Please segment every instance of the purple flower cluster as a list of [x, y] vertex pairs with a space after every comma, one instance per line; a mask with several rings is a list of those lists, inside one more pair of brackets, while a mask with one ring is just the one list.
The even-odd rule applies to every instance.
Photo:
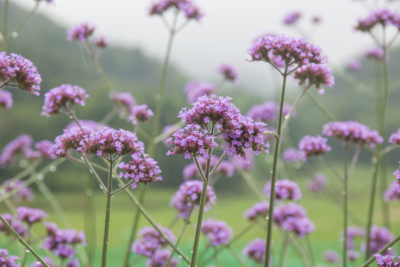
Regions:
[[[377, 254], [373, 255], [375, 256], [378, 266], [379, 267], [399, 267], [400, 265], [400, 257], [390, 256], [392, 255], [386, 255]], [[397, 261], [396, 259], [397, 257]]]
[[42, 114], [48, 117], [52, 114], [56, 114], [60, 112], [62, 108], [68, 110], [72, 107], [70, 105], [78, 105], [85, 106], [85, 99], [89, 97], [89, 96], [84, 89], [78, 86], [74, 85], [67, 84], [63, 84], [59, 86], [52, 89], [44, 95], [45, 96]]
[[171, 253], [169, 250], [165, 249], [161, 250], [157, 250], [146, 262], [146, 265], [149, 267], [174, 267], [179, 263], [178, 259], [174, 258], [172, 258], [168, 266], [166, 266], [166, 264], [171, 254]]
[[51, 141], [47, 140], [41, 140], [43, 141], [36, 142], [34, 146], [37, 151], [38, 152], [39, 152], [41, 157], [44, 159], [55, 159], [56, 157], [54, 149], [54, 145]]
[[184, 90], [187, 96], [187, 99], [189, 103], [193, 103], [194, 102], [200, 97], [206, 95], [210, 95], [216, 92], [217, 90], [216, 86], [212, 84], [203, 82], [199, 82], [195, 81], [187, 84], [185, 86]]
[[67, 127], [62, 135], [56, 137], [55, 140], [55, 144], [53, 148], [55, 153], [58, 157], [65, 157], [67, 154], [69, 149], [71, 149], [81, 151], [80, 145], [82, 141], [85, 137], [90, 135], [92, 131], [90, 128], [82, 127], [84, 128], [74, 127]]
[[[180, 217], [185, 218], [189, 218], [194, 208], [200, 205], [200, 200], [202, 192], [203, 184], [201, 181], [193, 180], [195, 181], [187, 181], [182, 184], [181, 185], [178, 190], [172, 198], [170, 204], [178, 210]], [[205, 206], [204, 210], [207, 211], [212, 208], [210, 207], [215, 204], [216, 200], [216, 196], [214, 191], [212, 187], [208, 186], [206, 192], [206, 197]]]
[[229, 81], [235, 82], [237, 80], [238, 74], [235, 68], [230, 65], [226, 64], [221, 64], [218, 69], [218, 73], [220, 73], [223, 77], [224, 80]]
[[[28, 235], [28, 230], [24, 223], [17, 218], [19, 217], [15, 217], [10, 214], [2, 214], [3, 219], [21, 236], [24, 237]], [[4, 233], [6, 235], [12, 235], [12, 234], [8, 229], [3, 223], [4, 222], [0, 221], [0, 234], [1, 232]]]
[[192, 19], [199, 20], [202, 18], [203, 14], [197, 6], [190, 0], [159, 0], [159, 1], [151, 5], [149, 12], [150, 15], [161, 15], [161, 16], [168, 10], [173, 8], [184, 13], [186, 18], [188, 19]]
[[328, 181], [325, 175], [324, 175], [320, 173], [316, 173], [313, 178], [314, 179], [310, 179], [308, 183], [308, 188], [310, 191], [318, 193], [318, 192], [322, 192]]
[[392, 11], [386, 8], [372, 11], [370, 14], [363, 19], [359, 19], [357, 24], [355, 27], [356, 30], [363, 32], [368, 32], [372, 30], [376, 25], [381, 25], [382, 27], [386, 27], [390, 25], [394, 26], [398, 30], [400, 30], [400, 14], [394, 11]]
[[364, 54], [365, 58], [370, 59], [377, 60], [375, 61], [380, 61], [384, 59], [384, 52], [382, 48], [380, 47], [374, 47], [374, 48], [367, 50]]
[[303, 66], [295, 71], [293, 78], [298, 81], [296, 82], [301, 86], [305, 86], [303, 87], [308, 88], [314, 86], [320, 91], [322, 90], [322, 86], [326, 86], [332, 88], [335, 82], [334, 77], [330, 68], [324, 65], [318, 64], [310, 64]]
[[[389, 242], [391, 242], [394, 238], [392, 234], [388, 229], [384, 227], [372, 226], [370, 234], [370, 253], [372, 254], [376, 253], [386, 246]], [[361, 245], [364, 251], [366, 248], [366, 244]]]
[[360, 145], [367, 145], [374, 148], [378, 144], [382, 143], [383, 139], [376, 130], [372, 130], [367, 126], [355, 121], [344, 121], [342, 122], [330, 122], [324, 125], [322, 133], [329, 137], [333, 136], [343, 141]]
[[43, 248], [51, 251], [54, 255], [60, 258], [63, 262], [68, 259], [70, 266], [79, 266], [79, 261], [74, 257], [76, 254], [75, 245], [86, 245], [85, 237], [84, 233], [71, 229], [65, 230], [59, 229], [55, 223], [46, 223], [47, 236], [46, 237], [43, 246]]
[[195, 124], [189, 124], [184, 129], [180, 129], [167, 139], [167, 142], [173, 146], [166, 154], [171, 155], [183, 154], [186, 158], [195, 157], [199, 155], [205, 158], [208, 158], [208, 149], [218, 146], [214, 140], [214, 136], [208, 135], [199, 125]]
[[132, 94], [128, 92], [113, 92], [115, 93], [110, 93], [109, 97], [114, 104], [126, 114], [130, 115], [132, 110], [136, 103], [136, 101]]
[[5, 107], [3, 108], [10, 109], [13, 105], [13, 101], [12, 94], [9, 92], [5, 90], [0, 90], [0, 107]]
[[28, 201], [32, 201], [34, 197], [32, 192], [30, 188], [26, 186], [22, 180], [17, 180], [13, 181], [9, 180], [5, 180], [1, 186], [0, 193], [5, 194], [16, 191], [13, 195], [13, 199], [16, 201], [22, 201], [20, 200]]
[[123, 177], [129, 181], [132, 181], [132, 188], [136, 188], [138, 183], [142, 183], [146, 185], [149, 183], [158, 181], [162, 180], [161, 174], [161, 170], [157, 162], [146, 154], [140, 153], [134, 153], [131, 155], [132, 159], [127, 163], [120, 163], [119, 168], [126, 172], [120, 172], [118, 176]]
[[68, 30], [67, 34], [68, 40], [73, 41], [79, 41], [83, 43], [84, 42], [91, 36], [93, 35], [95, 28], [95, 27], [86, 22], [82, 23], [81, 23]]
[[151, 116], [152, 118], [154, 114], [153, 111], [145, 104], [143, 105], [137, 105], [133, 107], [131, 111], [131, 116], [130, 114], [129, 119], [133, 124], [137, 124], [137, 122], [145, 122], [151, 119]]
[[282, 35], [280, 36], [276, 36], [268, 34], [257, 39], [248, 51], [252, 61], [266, 61], [278, 68], [280, 67], [273, 63], [278, 60], [284, 63], [282, 67], [288, 66], [292, 69], [313, 63], [317, 64], [321, 64], [325, 62], [325, 59], [322, 55], [322, 51], [319, 47], [307, 42], [304, 38], [299, 39]]
[[18, 256], [9, 255], [7, 250], [5, 249], [0, 249], [0, 266], [9, 267], [19, 267], [20, 265], [20, 264], [16, 262], [20, 259], [19, 258]]
[[253, 260], [255, 262], [260, 264], [264, 263], [265, 259], [266, 241], [260, 238], [257, 238], [252, 241], [248, 243], [248, 245], [244, 248], [243, 253], [245, 255], [249, 258]]
[[202, 223], [201, 230], [202, 233], [207, 236], [210, 240], [211, 245], [214, 246], [227, 245], [231, 239], [233, 234], [232, 229], [232, 228], [227, 225], [224, 221], [217, 221], [213, 219], [208, 219]]
[[393, 181], [391, 185], [389, 187], [384, 193], [384, 200], [387, 201], [399, 201], [400, 199], [400, 186], [398, 182], [394, 181]]
[[306, 161], [306, 158], [303, 152], [297, 149], [293, 148], [288, 148], [283, 152], [282, 159], [286, 162], [293, 162], [295, 163], [302, 162]]
[[[274, 122], [278, 120], [279, 110], [279, 104], [275, 102], [271, 101], [252, 106], [252, 108], [248, 111], [247, 115], [256, 121], [262, 121], [267, 123], [270, 122]], [[292, 108], [292, 106], [288, 104], [284, 104], [283, 111], [283, 116], [285, 116], [289, 113]]]
[[360, 70], [362, 67], [361, 63], [357, 60], [352, 60], [348, 62], [347, 67], [350, 71], [356, 72]]
[[104, 36], [100, 36], [93, 39], [93, 44], [97, 47], [101, 49], [102, 49], [106, 48], [109, 44], [109, 43], [108, 39]]
[[32, 154], [32, 144], [33, 140], [32, 139], [29, 135], [23, 134], [22, 134], [7, 144], [4, 148], [0, 156], [0, 165], [3, 166], [9, 165], [14, 159], [20, 155], [24, 156], [22, 157], [30, 158]]
[[40, 85], [41, 81], [41, 77], [37, 70], [36, 66], [28, 59], [20, 55], [12, 53], [8, 56], [5, 52], [0, 52], [0, 79], [4, 84], [0, 88], [5, 85], [18, 87], [23, 90], [26, 90], [30, 92], [35, 95], [39, 95]]
[[48, 216], [43, 210], [39, 209], [32, 208], [26, 207], [21, 206], [16, 209], [17, 215], [19, 220], [28, 224], [29, 225], [31, 225], [36, 223], [41, 222]]
[[263, 201], [261, 202], [255, 203], [252, 207], [245, 212], [245, 218], [250, 221], [256, 221], [259, 219], [265, 220], [268, 214], [269, 208], [269, 203], [265, 201]]
[[246, 171], [251, 170], [254, 166], [254, 153], [250, 150], [245, 150], [245, 155], [243, 156], [234, 156], [232, 160], [233, 163], [236, 169], [241, 170], [241, 169]]
[[[397, 180], [400, 186], [400, 166], [399, 168], [399, 169], [395, 170], [393, 174]], [[399, 164], [400, 165], [400, 161]]]
[[315, 230], [315, 226], [309, 219], [306, 215], [306, 212], [304, 208], [298, 204], [292, 203], [288, 203], [276, 207], [274, 211], [274, 220], [277, 225], [283, 229], [294, 233], [300, 237], [304, 237], [305, 235], [310, 233]]
[[283, 22], [283, 24], [289, 26], [296, 24], [301, 17], [302, 16], [301, 12], [297, 11], [294, 11], [289, 13], [284, 17]]
[[331, 148], [327, 143], [327, 138], [321, 137], [323, 136], [317, 135], [319, 136], [305, 136], [300, 140], [298, 145], [299, 149], [299, 150], [303, 152], [306, 158], [308, 158], [312, 156], [318, 156], [322, 155], [331, 150]]
[[[277, 180], [275, 184], [275, 196], [276, 200], [287, 200], [298, 201], [302, 196], [301, 190], [300, 190], [299, 186], [295, 182], [288, 180]], [[265, 187], [264, 190], [265, 194], [269, 197], [270, 197], [271, 184], [272, 183], [268, 182]]]
[[361, 228], [354, 226], [349, 226], [347, 229], [347, 247], [350, 251], [351, 250], [355, 248], [355, 239], [357, 238], [361, 238], [365, 236], [365, 230]]
[[324, 257], [325, 261], [329, 262], [330, 263], [337, 263], [339, 260], [339, 256], [336, 251], [332, 250], [329, 250], [324, 253]]
[[392, 134], [389, 138], [389, 143], [390, 143], [394, 145], [400, 145], [400, 129], [398, 129], [398, 131]]
[[[132, 245], [132, 251], [139, 255], [151, 258], [159, 250], [167, 246], [167, 241], [163, 238], [159, 232], [152, 227], [145, 227], [140, 230], [139, 234], [139, 238]], [[159, 226], [164, 235], [173, 243], [175, 242], [175, 237], [171, 230], [165, 227]]]

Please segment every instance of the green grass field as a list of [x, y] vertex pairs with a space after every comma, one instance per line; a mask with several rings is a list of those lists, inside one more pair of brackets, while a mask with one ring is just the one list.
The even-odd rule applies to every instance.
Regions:
[[[339, 202], [332, 201], [327, 195], [308, 192], [306, 188], [306, 178], [304, 174], [296, 177], [302, 189], [303, 197], [300, 202], [307, 210], [309, 218], [316, 224], [316, 231], [309, 236], [312, 246], [313, 253], [317, 263], [323, 263], [323, 252], [327, 249], [334, 249], [340, 254], [340, 233], [342, 229], [342, 215]], [[110, 231], [109, 256], [109, 266], [121, 266], [123, 261], [135, 210], [134, 206], [123, 192], [112, 199], [112, 213]], [[250, 224], [243, 217], [244, 212], [256, 202], [258, 201], [248, 188], [243, 188], [244, 193], [230, 192], [217, 193], [218, 200], [216, 205], [204, 216], [226, 221], [233, 228], [234, 233], [238, 233]], [[368, 166], [357, 169], [351, 176], [350, 187], [350, 210], [361, 222], [364, 226], [366, 220], [371, 173]], [[176, 215], [175, 210], [169, 207], [169, 201], [175, 190], [157, 188], [150, 186], [147, 190], [145, 206], [155, 221], [164, 226], [168, 226], [173, 220]], [[56, 195], [67, 217], [71, 228], [83, 230], [85, 222], [85, 212], [84, 207], [86, 196], [78, 193], [70, 194], [63, 193]], [[94, 196], [95, 204], [97, 241], [96, 256], [97, 262], [91, 266], [99, 266], [104, 222], [104, 213], [105, 197], [99, 193]], [[257, 237], [265, 238], [265, 231], [262, 226], [256, 225], [250, 232], [233, 244], [232, 248], [240, 254], [247, 242]], [[391, 202], [390, 208], [392, 231], [395, 236], [400, 235], [400, 204]], [[192, 218], [192, 222], [185, 233], [181, 245], [182, 249], [189, 255], [194, 235], [196, 218]], [[54, 221], [60, 224], [59, 218], [53, 213], [51, 208], [44, 198], [37, 194], [36, 200], [30, 205], [34, 207], [40, 207], [46, 210], [49, 214], [47, 221]], [[218, 266], [240, 266], [231, 253], [226, 250], [218, 256]], [[285, 260], [286, 266], [303, 266], [302, 262], [294, 250], [289, 248], [289, 252]], [[279, 255], [282, 239], [281, 235], [277, 230], [274, 234], [274, 252], [275, 256]], [[332, 174], [329, 178], [328, 188], [332, 191], [339, 188], [339, 184]], [[382, 223], [380, 206], [381, 202], [377, 199], [375, 221], [378, 225]], [[42, 227], [32, 228], [36, 236], [44, 235]], [[178, 222], [173, 229], [174, 233], [178, 235], [182, 224]], [[304, 250], [306, 244], [305, 240], [298, 240], [297, 244]], [[200, 251], [206, 246], [206, 239], [202, 237]], [[0, 235], [0, 246], [5, 246], [4, 235]], [[150, 225], [142, 216], [140, 226]], [[140, 260], [135, 266], [144, 266], [144, 260]], [[230, 182], [240, 182], [246, 187], [245, 183], [235, 178]], [[7, 246], [15, 253], [17, 246]], [[360, 266], [361, 260], [349, 266]], [[248, 266], [253, 266], [253, 262], [247, 261]], [[182, 260], [180, 266], [187, 266]], [[355, 225], [355, 223], [350, 220], [350, 225]], [[209, 258], [210, 253], [203, 258]], [[31, 255], [29, 260], [34, 261]], [[1, 207], [3, 212], [5, 207]]]

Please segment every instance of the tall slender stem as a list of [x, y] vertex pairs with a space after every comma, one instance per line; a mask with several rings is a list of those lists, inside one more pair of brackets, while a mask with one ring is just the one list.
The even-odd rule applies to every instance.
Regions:
[[8, 32], [7, 34], [8, 28], [8, 16], [9, 4], [9, 0], [5, 0], [4, 5], [3, 23], [3, 27], [2, 32], [3, 39], [2, 50], [6, 51], [7, 47], [8, 39]]
[[280, 102], [280, 106], [277, 132], [278, 138], [276, 139], [274, 151], [272, 171], [270, 194], [269, 208], [268, 217], [268, 222], [266, 242], [266, 248], [265, 267], [269, 267], [271, 254], [272, 227], [273, 223], [272, 216], [273, 218], [273, 213], [275, 198], [275, 185], [277, 174], [277, 167], [278, 163], [280, 146], [281, 138], [282, 118], [284, 102], [287, 76], [288, 67], [286, 64], [285, 70], [283, 74], [283, 80], [281, 96]]
[[348, 169], [349, 151], [349, 147], [347, 143], [344, 146], [344, 169], [343, 190], [343, 240], [343, 244], [342, 259], [343, 263], [342, 266], [345, 267], [347, 266], [347, 243], [348, 245], [347, 239], [348, 217], [348, 184], [349, 174]]
[[286, 258], [286, 254], [289, 242], [289, 234], [288, 232], [284, 232], [284, 235], [282, 243], [281, 253], [280, 255], [279, 266], [282, 267], [284, 266], [284, 259]]
[[172, 249], [170, 256], [169, 256], [167, 261], [165, 265], [167, 267], [171, 265], [169, 265], [177, 248], [178, 247], [181, 240], [189, 222], [187, 221], [185, 221], [184, 226], [183, 226], [176, 242], [173, 248]]
[[[19, 32], [28, 21], [34, 14], [37, 10], [39, 8], [40, 2], [41, 1], [35, 1], [35, 6], [33, 8], [22, 20], [15, 28], [11, 33], [12, 34], [16, 33], [18, 34]], [[7, 40], [10, 36], [10, 35], [9, 33], [7, 36]]]
[[307, 95], [309, 98], [314, 104], [329, 120], [333, 121], [337, 121], [337, 119], [317, 100], [315, 98], [310, 92], [307, 92]]
[[103, 243], [102, 262], [102, 267], [106, 267], [107, 255], [108, 242], [109, 226], [110, 220], [111, 206], [111, 202], [112, 182], [113, 162], [112, 158], [110, 155], [108, 182], [106, 194], [107, 197], [106, 202], [105, 222], [104, 231]]

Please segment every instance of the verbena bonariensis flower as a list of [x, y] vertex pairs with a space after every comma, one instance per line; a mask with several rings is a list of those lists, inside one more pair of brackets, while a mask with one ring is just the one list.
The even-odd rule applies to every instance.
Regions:
[[174, 258], [172, 258], [168, 266], [166, 266], [167, 261], [171, 254], [171, 251], [170, 251], [166, 249], [161, 249], [163, 250], [157, 250], [146, 262], [146, 266], [149, 267], [174, 267], [179, 263], [178, 259]]
[[[252, 108], [248, 111], [247, 115], [256, 121], [262, 121], [267, 123], [272, 122], [274, 122], [278, 120], [279, 110], [279, 104], [275, 102], [271, 101], [252, 106]], [[284, 104], [283, 111], [283, 116], [285, 116], [289, 113], [292, 108], [292, 106], [288, 104]], [[293, 113], [292, 116], [294, 115]]]
[[376, 25], [381, 25], [382, 27], [386, 27], [390, 25], [393, 26], [399, 30], [400, 30], [400, 14], [394, 11], [392, 11], [386, 8], [382, 9], [378, 9], [373, 11], [363, 19], [359, 19], [357, 24], [355, 27], [356, 30], [363, 32], [368, 32], [372, 30]]
[[355, 72], [359, 71], [362, 67], [361, 63], [359, 61], [355, 60], [352, 60], [347, 63], [347, 69], [349, 69], [351, 71]]
[[193, 81], [185, 85], [184, 90], [187, 96], [187, 99], [189, 103], [193, 103], [194, 102], [200, 97], [206, 95], [210, 95], [216, 92], [218, 88], [214, 85], [209, 83]]
[[0, 190], [1, 193], [4, 194], [10, 193], [15, 191], [15, 192], [12, 197], [16, 201], [22, 201], [20, 200], [28, 201], [32, 201], [34, 197], [32, 192], [30, 188], [26, 186], [24, 182], [20, 180], [14, 180], [16, 181], [9, 180], [5, 180], [2, 185], [2, 190]]
[[[268, 34], [257, 39], [248, 51], [252, 61], [265, 61], [275, 66], [275, 68], [280, 69], [286, 66], [291, 70], [298, 68], [311, 63], [321, 64], [325, 62], [325, 59], [322, 55], [322, 50], [318, 47], [308, 42], [302, 38], [299, 39], [282, 35], [280, 36], [276, 36]], [[277, 59], [282, 60], [285, 66], [280, 67], [273, 63]]]
[[308, 234], [314, 231], [315, 229], [315, 225], [309, 218], [305, 217], [304, 218], [292, 219], [288, 219], [284, 222], [283, 227], [286, 231], [292, 232], [298, 236], [299, 237], [303, 237]]
[[325, 261], [329, 262], [330, 263], [337, 263], [339, 260], [339, 256], [336, 251], [332, 250], [328, 250], [324, 253], [324, 257]]
[[393, 181], [391, 185], [389, 187], [384, 193], [384, 197], [383, 195], [385, 201], [399, 201], [400, 199], [400, 186], [398, 182], [394, 181]]
[[[200, 200], [202, 192], [203, 182], [196, 180], [191, 181], [187, 181], [180, 185], [179, 189], [172, 198], [170, 204], [177, 209], [181, 218], [189, 218], [194, 208], [200, 205]], [[211, 186], [207, 186], [206, 198], [204, 210], [207, 211], [212, 208], [210, 207], [215, 204], [216, 200], [216, 196], [214, 191]]]
[[269, 203], [265, 201], [260, 202], [256, 203], [251, 207], [251, 208], [246, 211], [244, 215], [247, 220], [252, 221], [257, 221], [258, 219], [265, 220], [268, 214], [269, 208]]
[[297, 149], [293, 148], [289, 148], [285, 150], [282, 156], [282, 159], [286, 162], [299, 162], [306, 161], [306, 158], [303, 152]]
[[265, 240], [264, 240], [260, 238], [257, 238], [248, 243], [248, 245], [243, 249], [243, 254], [257, 263], [262, 264], [265, 260], [265, 256], [266, 244]]
[[31, 146], [33, 141], [31, 137], [29, 135], [23, 134], [22, 134], [10, 142], [4, 147], [0, 156], [0, 165], [3, 166], [9, 165], [14, 159], [20, 155], [24, 157], [29, 157], [30, 153], [32, 150]]
[[12, 95], [11, 93], [5, 90], [0, 90], [0, 107], [5, 107], [3, 108], [9, 109], [11, 108], [13, 104], [13, 100]]
[[232, 159], [232, 161], [236, 169], [241, 170], [249, 171], [250, 170], [254, 167], [254, 152], [248, 149], [249, 150], [245, 150], [245, 155], [243, 156], [234, 156]]
[[289, 13], [284, 17], [283, 22], [284, 25], [288, 25], [288, 26], [296, 24], [301, 17], [302, 16], [301, 12], [297, 11], [294, 11]]
[[123, 177], [129, 181], [127, 182], [132, 182], [132, 188], [136, 188], [136, 187], [140, 182], [146, 185], [149, 183], [158, 181], [162, 180], [161, 174], [161, 170], [157, 162], [146, 154], [140, 153], [133, 153], [131, 156], [132, 159], [127, 163], [120, 163], [119, 168], [123, 170], [124, 172], [121, 171], [119, 174], [120, 177]]
[[[17, 218], [12, 216], [11, 214], [2, 214], [3, 219], [20, 235], [23, 237], [27, 236], [28, 232], [28, 230], [24, 223]], [[2, 221], [0, 221], [0, 232], [4, 233], [6, 235], [12, 235], [12, 234]]]
[[308, 158], [312, 156], [318, 156], [322, 155], [331, 150], [331, 148], [327, 143], [327, 138], [321, 137], [323, 136], [317, 135], [319, 136], [304, 136], [299, 142], [298, 146], [300, 151], [304, 153], [306, 158]]
[[287, 204], [282, 204], [278, 206], [274, 209], [274, 220], [277, 225], [283, 228], [285, 228], [285, 224], [289, 221], [294, 219], [295, 220], [303, 218], [307, 217], [306, 216], [306, 212], [304, 208], [300, 205], [295, 203], [285, 203]]
[[45, 96], [42, 114], [48, 117], [52, 114], [56, 114], [60, 112], [62, 108], [63, 108], [69, 111], [72, 105], [78, 105], [85, 106], [85, 99], [89, 97], [89, 96], [84, 89], [78, 86], [74, 85], [67, 84], [63, 84], [59, 86], [52, 89], [44, 95]]
[[384, 59], [384, 52], [382, 48], [380, 47], [377, 47], [370, 49], [365, 52], [364, 54], [365, 58], [380, 61]]
[[377, 254], [373, 255], [375, 256], [378, 266], [379, 267], [399, 267], [400, 265], [400, 257], [390, 256], [392, 255], [386, 255]]
[[89, 128], [83, 127], [84, 128], [74, 127], [67, 128], [69, 127], [67, 127], [62, 135], [56, 137], [55, 140], [55, 144], [53, 148], [55, 153], [58, 157], [65, 157], [67, 154], [69, 149], [71, 149], [81, 151], [80, 144], [85, 137], [90, 136], [93, 130]]
[[372, 130], [367, 126], [355, 121], [344, 121], [342, 122], [330, 122], [324, 125], [322, 133], [327, 136], [331, 137], [332, 136], [337, 138], [343, 141], [360, 145], [367, 145], [374, 148], [378, 144], [382, 143], [383, 139], [376, 130]]
[[[288, 180], [277, 180], [275, 184], [275, 196], [276, 200], [287, 200], [298, 201], [302, 196], [301, 190], [300, 190], [299, 186], [295, 182]], [[264, 191], [267, 196], [270, 197], [271, 184], [269, 181], [264, 188]]]
[[51, 141], [47, 140], [41, 140], [43, 141], [36, 142], [34, 146], [36, 150], [40, 153], [40, 156], [44, 159], [55, 159], [56, 157], [54, 150], [54, 145]]
[[119, 129], [117, 130], [112, 128], [104, 127], [96, 131], [92, 131], [90, 135], [85, 135], [80, 144], [79, 151], [89, 154], [95, 154], [99, 156], [111, 156], [114, 154], [121, 156], [125, 154], [131, 154], [137, 152], [144, 152], [144, 146], [142, 142], [138, 141], [137, 135], [127, 130]]
[[214, 246], [227, 245], [232, 238], [233, 233], [232, 228], [227, 225], [224, 221], [217, 221], [213, 219], [207, 219], [207, 220], [203, 222], [201, 228], [201, 232], [208, 237], [212, 246]]
[[136, 101], [132, 94], [128, 92], [114, 92], [109, 94], [109, 96], [112, 101], [117, 107], [119, 109], [125, 113], [126, 114], [131, 114], [131, 110], [132, 110], [136, 103]]
[[[393, 235], [392, 234], [388, 229], [384, 227], [372, 226], [370, 234], [370, 250], [371, 254], [377, 253], [379, 251], [383, 248], [390, 242], [394, 239]], [[365, 250], [366, 248], [366, 243], [362, 244], [362, 250], [366, 251]], [[387, 250], [386, 254], [390, 254], [392, 252]]]
[[[399, 169], [395, 170], [393, 174], [397, 180], [400, 186], [400, 166], [399, 168]], [[400, 161], [399, 164], [400, 165]]]
[[359, 252], [353, 250], [349, 250], [347, 254], [348, 254], [348, 259], [350, 262], [354, 262], [355, 261], [360, 257], [360, 253], [357, 253]]
[[221, 176], [226, 177], [231, 177], [233, 176], [235, 172], [235, 168], [234, 164], [230, 161], [224, 160], [226, 161], [221, 161], [217, 169], [217, 171]]
[[389, 143], [390, 143], [394, 145], [400, 145], [400, 129], [398, 129], [398, 131], [392, 134], [389, 138]]
[[195, 124], [189, 124], [184, 129], [180, 129], [167, 139], [167, 142], [173, 146], [167, 153], [167, 155], [172, 155], [183, 154], [186, 158], [195, 157], [199, 155], [205, 158], [208, 158], [208, 154], [207, 152], [209, 148], [217, 147], [217, 144], [214, 140], [214, 136], [207, 134], [199, 125]]
[[233, 66], [226, 64], [221, 64], [218, 69], [218, 73], [220, 73], [223, 77], [224, 80], [229, 81], [235, 82], [237, 80], [238, 74], [236, 70]]
[[145, 104], [143, 105], [137, 105], [133, 107], [131, 111], [131, 115], [129, 116], [129, 120], [134, 124], [136, 124], [138, 122], [145, 122], [151, 119], [151, 116], [152, 118], [154, 114], [152, 110]]
[[[152, 257], [156, 252], [162, 248], [167, 246], [167, 241], [161, 236], [159, 232], [152, 227], [143, 227], [139, 233], [139, 239], [135, 241], [132, 245], [132, 251], [139, 255], [148, 257]], [[175, 243], [175, 236], [170, 229], [160, 226], [159, 227], [162, 232], [171, 242]]]
[[86, 22], [82, 23], [81, 23], [68, 30], [67, 34], [68, 40], [73, 41], [79, 41], [83, 43], [84, 42], [94, 33], [95, 27]]
[[93, 40], [93, 44], [97, 47], [101, 49], [103, 49], [107, 47], [109, 43], [108, 39], [106, 37], [102, 36], [98, 37]]
[[324, 65], [320, 64], [312, 64], [314, 63], [303, 66], [295, 71], [293, 76], [300, 86], [307, 88], [314, 86], [317, 88], [320, 93], [323, 92], [322, 86], [326, 86], [332, 88], [335, 82], [334, 77], [330, 68]]
[[325, 175], [324, 175], [320, 173], [316, 173], [313, 178], [309, 180], [308, 184], [308, 188], [310, 191], [318, 193], [318, 192], [322, 192], [328, 181], [328, 180]]
[[17, 215], [19, 220], [25, 222], [30, 225], [40, 222], [48, 216], [43, 210], [39, 209], [32, 208], [20, 206], [16, 209]]
[[184, 13], [187, 19], [191, 19], [200, 20], [203, 15], [199, 8], [190, 0], [159, 0], [159, 1], [151, 5], [149, 12], [150, 15], [161, 15], [161, 16], [167, 11], [171, 9], [174, 9], [180, 11]]
[[355, 238], [361, 238], [365, 236], [365, 230], [359, 227], [353, 226], [349, 226], [347, 229], [347, 247], [349, 250], [355, 248]]
[[19, 258], [18, 256], [9, 255], [7, 250], [5, 249], [0, 249], [0, 266], [7, 267], [19, 267], [20, 265], [20, 264], [16, 262], [20, 259]]

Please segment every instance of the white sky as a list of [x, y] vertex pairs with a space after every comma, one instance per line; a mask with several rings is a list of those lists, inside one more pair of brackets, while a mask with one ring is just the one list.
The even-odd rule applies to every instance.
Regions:
[[[316, 13], [323, 18], [323, 23], [318, 27], [314, 40], [324, 50], [330, 61], [339, 64], [360, 53], [372, 43], [369, 37], [352, 31], [357, 18], [365, 16], [368, 12], [367, 8], [358, 1], [349, 0], [217, 0], [197, 0], [196, 2], [206, 14], [200, 22], [191, 22], [178, 36], [174, 44], [172, 61], [195, 78], [207, 80], [216, 80], [215, 71], [219, 64], [223, 62], [233, 64], [239, 71], [241, 85], [254, 89], [260, 89], [265, 86], [270, 78], [264, 65], [246, 62], [248, 56], [246, 52], [252, 40], [261, 34], [270, 32], [296, 35], [293, 30], [282, 25], [282, 18], [290, 11], [299, 10], [303, 12], [306, 17], [302, 22], [303, 26], [309, 26], [309, 18]], [[167, 33], [159, 17], [148, 17], [147, 12], [148, 8], [152, 1], [146, 0], [55, 0], [54, 4], [48, 5], [43, 3], [40, 8], [40, 12], [46, 14], [67, 27], [85, 21], [95, 24], [99, 33], [106, 35], [113, 43], [129, 47], [138, 46], [144, 49], [149, 55], [161, 58], [164, 54], [167, 38]], [[33, 7], [33, 0], [11, 0], [28, 7]], [[380, 0], [371, 0], [376, 2]]]

